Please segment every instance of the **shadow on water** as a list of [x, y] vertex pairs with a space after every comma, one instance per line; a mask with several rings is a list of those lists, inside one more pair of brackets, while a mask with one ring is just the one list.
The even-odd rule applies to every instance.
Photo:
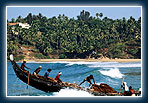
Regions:
[[124, 73], [124, 75], [131, 75], [136, 76], [141, 75], [141, 72], [131, 72], [129, 73]]

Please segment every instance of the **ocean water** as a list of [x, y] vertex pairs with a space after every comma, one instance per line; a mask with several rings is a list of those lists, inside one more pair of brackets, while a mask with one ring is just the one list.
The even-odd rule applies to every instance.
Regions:
[[[94, 76], [96, 84], [105, 83], [109, 85], [114, 89], [119, 92], [120, 90], [122, 79], [123, 75], [125, 78], [125, 80], [123, 81], [127, 82], [127, 85], [133, 87], [133, 89], [137, 90], [142, 87], [141, 80], [141, 62], [126, 62], [122, 63], [114, 62], [66, 62], [62, 62], [58, 61], [60, 62], [34, 62], [26, 63], [26, 66], [31, 68], [31, 73], [37, 68], [42, 65], [42, 69], [39, 74], [41, 75], [45, 75], [44, 74], [48, 68], [52, 69], [52, 70], [49, 76], [53, 78], [55, 78], [58, 72], [60, 71], [62, 72], [61, 79], [62, 81], [67, 82], [79, 84], [83, 81], [85, 77], [89, 76], [91, 74]], [[94, 96], [84, 91], [79, 91], [74, 89], [70, 89], [66, 88], [67, 89], [62, 89], [58, 92], [54, 92], [48, 93], [44, 92], [33, 87], [29, 86], [28, 90], [27, 88], [27, 84], [18, 79], [17, 78], [11, 64], [11, 62], [7, 62], [7, 96], [48, 96], [67, 97], [87, 97]], [[88, 88], [89, 84], [86, 82], [81, 85], [81, 86], [87, 88]], [[17, 63], [20, 65], [21, 65], [21, 63]]]

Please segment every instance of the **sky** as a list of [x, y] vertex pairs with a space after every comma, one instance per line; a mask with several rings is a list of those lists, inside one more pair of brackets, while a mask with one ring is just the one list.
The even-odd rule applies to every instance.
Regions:
[[80, 12], [83, 10], [90, 12], [90, 15], [94, 17], [96, 17], [96, 13], [103, 13], [103, 17], [107, 17], [113, 19], [122, 19], [124, 16], [127, 20], [128, 18], [129, 20], [130, 16], [133, 16], [137, 21], [138, 19], [141, 15], [141, 8], [140, 6], [136, 7], [95, 7], [97, 6], [93, 7], [94, 6], [90, 7], [91, 6], [87, 7], [79, 7], [81, 6], [77, 7], [15, 7], [7, 6], [6, 15], [7, 13], [7, 19], [10, 20], [13, 18], [15, 19], [19, 16], [23, 17], [22, 18], [26, 17], [29, 13], [32, 13], [34, 15], [38, 15], [40, 13], [44, 16], [48, 17], [46, 18], [50, 18], [54, 16], [56, 16], [57, 17], [60, 13], [61, 15], [64, 14], [66, 16], [70, 17], [68, 18], [73, 18], [74, 16], [75, 20], [79, 14], [80, 16]]

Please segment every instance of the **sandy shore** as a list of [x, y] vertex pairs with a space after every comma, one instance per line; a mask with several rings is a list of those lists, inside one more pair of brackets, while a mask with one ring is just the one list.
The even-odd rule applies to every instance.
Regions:
[[81, 61], [86, 62], [139, 62], [142, 60], [140, 59], [35, 59], [31, 60], [27, 60], [27, 62], [51, 62], [62, 61], [75, 62], [83, 62]]

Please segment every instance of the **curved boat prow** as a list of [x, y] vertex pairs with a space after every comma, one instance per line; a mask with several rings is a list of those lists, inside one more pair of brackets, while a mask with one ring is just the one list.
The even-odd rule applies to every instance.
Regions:
[[13, 61], [14, 60], [13, 55], [12, 53], [10, 56], [10, 60]]

